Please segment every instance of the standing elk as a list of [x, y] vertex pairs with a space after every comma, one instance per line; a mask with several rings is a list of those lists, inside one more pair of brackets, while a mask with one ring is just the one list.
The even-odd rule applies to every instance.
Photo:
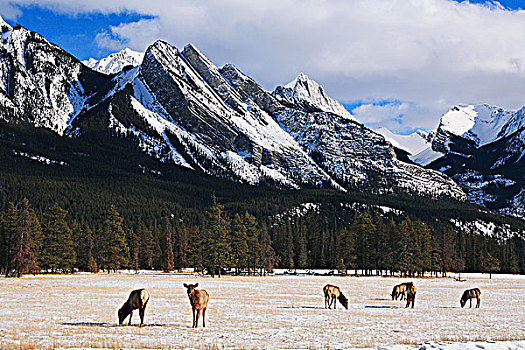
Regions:
[[139, 326], [142, 327], [144, 322], [144, 315], [146, 307], [150, 297], [146, 289], [139, 289], [131, 292], [128, 299], [118, 311], [119, 325], [122, 325], [126, 317], [129, 315], [129, 321], [128, 325], [131, 325], [133, 310], [139, 309], [139, 313], [141, 321]]
[[325, 308], [331, 308], [332, 302], [334, 305], [334, 309], [336, 309], [336, 303], [337, 305], [336, 299], [338, 299], [341, 304], [347, 309], [348, 309], [348, 300], [343, 294], [340, 290], [340, 288], [332, 285], [328, 284], [324, 286], [323, 290], [325, 298]]
[[407, 288], [406, 292], [407, 298], [406, 296], [407, 302], [405, 308], [408, 308], [410, 305], [411, 303], [411, 307], [414, 308], [414, 304], [417, 290], [414, 284], [410, 284]]
[[198, 322], [200, 315], [201, 309], [203, 314], [203, 327], [205, 327], [205, 315], [209, 298], [209, 295], [206, 290], [197, 290], [196, 287], [198, 287], [198, 283], [191, 285], [193, 284], [188, 285], [184, 282], [184, 286], [187, 290], [187, 293], [192, 307], [193, 317], [193, 321], [192, 328], [197, 328]]
[[412, 285], [413, 285], [413, 282], [406, 282], [395, 286], [394, 287], [391, 294], [392, 298], [392, 300], [397, 300], [400, 295], [402, 300], [406, 299], [406, 292], [408, 288]]
[[477, 299], [477, 303], [476, 308], [480, 308], [480, 296], [481, 292], [479, 288], [475, 288], [471, 289], [465, 290], [460, 300], [461, 307], [463, 308], [467, 301], [468, 300], [470, 300], [470, 309], [472, 306], [472, 299], [475, 298]]

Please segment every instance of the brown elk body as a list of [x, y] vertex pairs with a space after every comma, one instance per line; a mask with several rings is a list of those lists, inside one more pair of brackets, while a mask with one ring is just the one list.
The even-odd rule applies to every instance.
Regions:
[[461, 307], [463, 308], [466, 303], [467, 300], [470, 300], [470, 307], [472, 307], [472, 299], [475, 298], [477, 299], [477, 303], [476, 308], [479, 308], [480, 304], [480, 296], [481, 292], [479, 288], [472, 288], [474, 289], [465, 290], [460, 300]]
[[141, 321], [139, 326], [142, 327], [144, 322], [144, 315], [146, 307], [150, 297], [148, 292], [144, 289], [139, 289], [131, 292], [128, 299], [118, 311], [119, 324], [122, 325], [126, 317], [129, 315], [129, 321], [128, 325], [131, 325], [132, 315], [134, 309], [139, 309], [139, 313]]
[[193, 319], [192, 327], [197, 329], [198, 322], [200, 315], [201, 309], [203, 316], [203, 327], [205, 327], [205, 315], [209, 298], [209, 295], [206, 290], [197, 290], [198, 283], [191, 285], [193, 284], [188, 285], [184, 283], [184, 287], [186, 287], [188, 296], [192, 307]]
[[413, 282], [407, 282], [394, 286], [393, 290], [391, 294], [392, 298], [392, 300], [397, 300], [399, 296], [401, 299], [402, 300], [406, 299], [406, 293], [408, 288], [412, 285], [413, 285]]
[[331, 308], [332, 302], [334, 305], [334, 309], [336, 309], [336, 303], [337, 305], [336, 298], [347, 310], [348, 308], [348, 300], [343, 294], [340, 290], [340, 288], [332, 285], [328, 284], [324, 286], [323, 290], [325, 298], [325, 308]]
[[414, 308], [414, 304], [417, 290], [415, 286], [416, 285], [410, 284], [411, 285], [407, 286], [406, 295], [407, 303], [405, 307], [406, 308], [407, 308], [411, 305], [412, 308]]

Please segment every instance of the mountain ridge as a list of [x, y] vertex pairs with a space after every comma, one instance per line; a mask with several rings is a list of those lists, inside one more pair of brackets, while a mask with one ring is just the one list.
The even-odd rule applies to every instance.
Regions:
[[486, 104], [479, 105], [455, 105], [443, 115], [437, 128], [429, 133], [427, 148], [416, 154], [412, 154], [408, 157], [417, 163], [433, 169], [441, 171], [452, 177], [466, 193], [469, 201], [492, 209], [505, 214], [525, 218], [525, 203], [522, 199], [525, 188], [525, 108], [513, 110], [506, 110], [499, 107]]
[[[148, 47], [139, 66], [108, 75], [93, 70], [34, 32], [20, 28], [11, 33], [3, 58], [5, 67], [11, 67], [14, 60], [20, 77], [16, 84], [2, 86], [8, 101], [19, 108], [20, 119], [32, 125], [47, 128], [61, 135], [78, 138], [95, 126], [135, 140], [139, 149], [156, 159], [217, 176], [254, 185], [268, 183], [280, 188], [326, 187], [341, 190], [358, 189], [380, 193], [412, 193], [437, 198], [441, 197], [465, 200], [465, 195], [453, 181], [441, 173], [404, 162], [397, 158], [396, 150], [381, 136], [356, 121], [340, 103], [326, 95], [323, 88], [304, 74], [299, 74], [293, 87], [278, 86], [272, 93], [267, 91], [231, 64], [218, 68], [191, 43], [181, 50], [160, 39]], [[39, 38], [23, 44], [26, 49], [22, 53], [13, 43], [22, 44], [23, 37]], [[6, 70], [2, 70], [3, 82], [7, 81]], [[13, 121], [6, 113], [4, 120]], [[15, 94], [25, 88], [27, 93]], [[45, 65], [52, 60], [56, 65]]]

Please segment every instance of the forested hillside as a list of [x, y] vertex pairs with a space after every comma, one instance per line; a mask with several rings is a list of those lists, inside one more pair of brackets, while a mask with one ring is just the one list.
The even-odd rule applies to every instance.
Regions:
[[[2, 218], [2, 270], [24, 272], [40, 270], [53, 271], [135, 268], [172, 270], [191, 266], [213, 274], [230, 269], [246, 272], [276, 267], [303, 268], [359, 269], [366, 274], [377, 269], [413, 274], [429, 271], [482, 271], [525, 272], [524, 235], [525, 225], [523, 221], [494, 214], [476, 206], [455, 201], [437, 201], [422, 197], [375, 195], [365, 193], [315, 189], [284, 191], [268, 186], [250, 186], [224, 180], [153, 160], [137, 150], [132, 140], [101, 132], [92, 132], [72, 141], [42, 129], [2, 124], [0, 136], [0, 194]], [[490, 231], [474, 231], [459, 223], [486, 223]]]

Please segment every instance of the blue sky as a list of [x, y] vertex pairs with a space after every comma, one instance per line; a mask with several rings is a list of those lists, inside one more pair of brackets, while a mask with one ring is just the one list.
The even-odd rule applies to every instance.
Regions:
[[525, 53], [522, 48], [525, 37], [525, 11], [516, 11], [525, 6], [522, 0], [502, 0], [498, 4], [477, 0], [466, 1], [436, 0], [372, 0], [368, 1], [242, 0], [88, 0], [81, 2], [66, 0], [0, 0], [0, 15], [11, 25], [17, 23], [37, 32], [80, 59], [101, 58], [126, 47], [142, 52], [157, 39], [163, 39], [180, 48], [191, 41], [217, 65], [232, 63], [270, 90], [293, 79], [302, 71], [322, 85], [328, 94], [344, 103], [359, 120], [372, 128], [383, 126], [397, 132], [406, 134], [418, 129], [430, 130], [436, 127], [442, 114], [456, 104], [488, 103], [506, 108], [518, 108], [525, 104]]

